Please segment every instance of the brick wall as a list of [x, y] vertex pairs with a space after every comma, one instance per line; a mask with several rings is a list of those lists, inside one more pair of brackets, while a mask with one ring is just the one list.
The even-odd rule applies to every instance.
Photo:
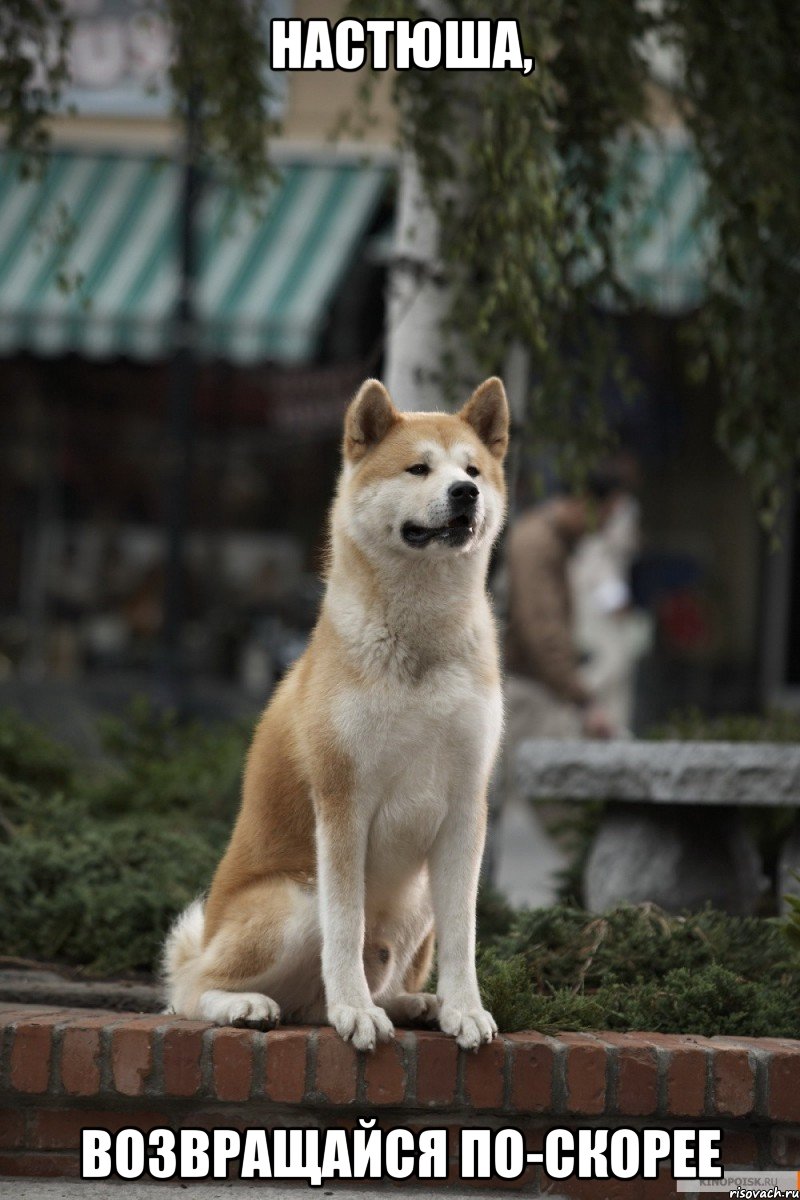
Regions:
[[[377, 1116], [381, 1128], [446, 1126], [452, 1129], [453, 1177], [459, 1179], [455, 1156], [460, 1126], [522, 1129], [530, 1149], [540, 1149], [545, 1132], [551, 1127], [718, 1127], [724, 1129], [723, 1160], [727, 1167], [800, 1167], [800, 1043], [782, 1040], [601, 1033], [547, 1037], [531, 1033], [510, 1034], [473, 1054], [460, 1053], [452, 1040], [437, 1033], [404, 1031], [372, 1055], [358, 1055], [327, 1028], [283, 1028], [263, 1033], [151, 1015], [0, 1005], [0, 1175], [77, 1175], [80, 1128], [228, 1127], [351, 1126], [359, 1115]], [[668, 1173], [653, 1181], [552, 1181], [536, 1166], [505, 1187], [523, 1188], [528, 1195], [549, 1192], [576, 1198], [652, 1200], [677, 1194]]]

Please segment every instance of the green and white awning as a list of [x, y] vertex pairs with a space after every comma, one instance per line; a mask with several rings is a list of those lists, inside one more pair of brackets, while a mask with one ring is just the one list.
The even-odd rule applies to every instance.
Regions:
[[[59, 152], [50, 156], [42, 176], [24, 182], [12, 157], [0, 155], [0, 356], [22, 350], [51, 355], [73, 351], [91, 357], [157, 358], [170, 351], [177, 282], [177, 239], [180, 178], [176, 165], [154, 159]], [[388, 170], [381, 166], [299, 162], [283, 167], [280, 180], [257, 210], [228, 186], [207, 184], [199, 210], [200, 266], [198, 282], [199, 350], [244, 364], [268, 359], [286, 363], [308, 361], [316, 352], [332, 300], [369, 227], [388, 183]], [[698, 222], [704, 183], [686, 136], [632, 140], [622, 149], [620, 170], [634, 172], [636, 199], [630, 210], [617, 209], [614, 217], [621, 274], [637, 303], [665, 313], [682, 313], [701, 302], [712, 239]]]
[[631, 139], [622, 147], [620, 172], [632, 174], [631, 208], [615, 210], [615, 225], [617, 261], [620, 275], [637, 303], [659, 312], [675, 315], [689, 310], [702, 303], [709, 259], [714, 249], [713, 230], [701, 219], [705, 185], [696, 154], [686, 135], [677, 133]]
[[[0, 355], [22, 350], [51, 355], [72, 351], [91, 357], [123, 356], [157, 358], [170, 351], [177, 282], [177, 240], [180, 179], [177, 166], [154, 159], [58, 152], [49, 157], [44, 174], [28, 182], [20, 179], [16, 161], [7, 155], [0, 158]], [[200, 351], [244, 363], [268, 359], [289, 363], [307, 361], [316, 351], [332, 299], [368, 228], [387, 185], [388, 170], [380, 166], [305, 162], [284, 166], [280, 180], [257, 208], [230, 188], [214, 182], [205, 188], [198, 216], [200, 243], [197, 301]]]

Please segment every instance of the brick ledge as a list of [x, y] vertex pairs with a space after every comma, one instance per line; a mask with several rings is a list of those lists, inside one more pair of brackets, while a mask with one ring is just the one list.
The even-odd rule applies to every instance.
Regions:
[[357, 1054], [328, 1028], [284, 1027], [266, 1033], [211, 1025], [160, 1015], [0, 1004], [0, 1174], [75, 1174], [79, 1127], [93, 1123], [110, 1128], [133, 1122], [144, 1128], [160, 1124], [252, 1125], [320, 1120], [338, 1123], [361, 1113], [377, 1115], [382, 1123], [513, 1124], [534, 1132], [556, 1124], [723, 1125], [737, 1165], [800, 1165], [800, 1093], [800, 1042], [780, 1039], [741, 1039], [641, 1033], [566, 1033], [551, 1037], [528, 1032], [505, 1035], [473, 1055], [459, 1051], [452, 1039], [429, 1031], [398, 1031], [397, 1039], [371, 1055]]
[[529, 1032], [507, 1034], [475, 1053], [460, 1052], [452, 1039], [437, 1032], [398, 1030], [396, 1039], [373, 1054], [359, 1054], [326, 1027], [283, 1026], [267, 1033], [157, 1015], [0, 1004], [0, 1094], [26, 1096], [211, 1099], [226, 1103], [258, 1099], [279, 1104], [337, 1107], [356, 1105], [523, 1114], [759, 1118], [800, 1122], [800, 1040], [601, 1032], [546, 1035]]

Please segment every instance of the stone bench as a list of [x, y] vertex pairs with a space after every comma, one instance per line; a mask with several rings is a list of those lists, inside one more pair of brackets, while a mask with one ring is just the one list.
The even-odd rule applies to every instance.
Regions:
[[[767, 885], [760, 856], [743, 819], [742, 807], [800, 806], [800, 746], [759, 743], [528, 740], [520, 745], [516, 765], [520, 784], [527, 797], [538, 801], [608, 802], [588, 857], [584, 877], [584, 899], [589, 909], [599, 912], [621, 902], [653, 902], [672, 912], [697, 908], [707, 903], [736, 914], [753, 914]], [[800, 890], [792, 872], [800, 868], [800, 827], [796, 824], [780, 854], [778, 886], [781, 895]]]

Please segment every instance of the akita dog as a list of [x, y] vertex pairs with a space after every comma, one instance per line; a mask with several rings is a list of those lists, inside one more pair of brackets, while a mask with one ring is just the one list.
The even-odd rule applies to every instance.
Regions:
[[[485, 828], [487, 787], [501, 732], [502, 703], [496, 634], [485, 587], [489, 555], [505, 515], [504, 459], [508, 442], [508, 407], [502, 382], [494, 377], [483, 383], [457, 415], [399, 412], [380, 381], [366, 380], [346, 412], [341, 476], [331, 514], [327, 585], [319, 619], [306, 651], [277, 689], [255, 731], [246, 765], [240, 814], [205, 903], [197, 901], [179, 917], [167, 938], [163, 962], [170, 1006], [179, 1014], [223, 1024], [272, 1025], [280, 1019], [328, 1023], [361, 1051], [393, 1036], [393, 1022], [435, 1021], [465, 1049], [493, 1039], [497, 1025], [481, 1003], [475, 969], [475, 905]], [[438, 996], [423, 991], [433, 962], [434, 932], [438, 946]]]

